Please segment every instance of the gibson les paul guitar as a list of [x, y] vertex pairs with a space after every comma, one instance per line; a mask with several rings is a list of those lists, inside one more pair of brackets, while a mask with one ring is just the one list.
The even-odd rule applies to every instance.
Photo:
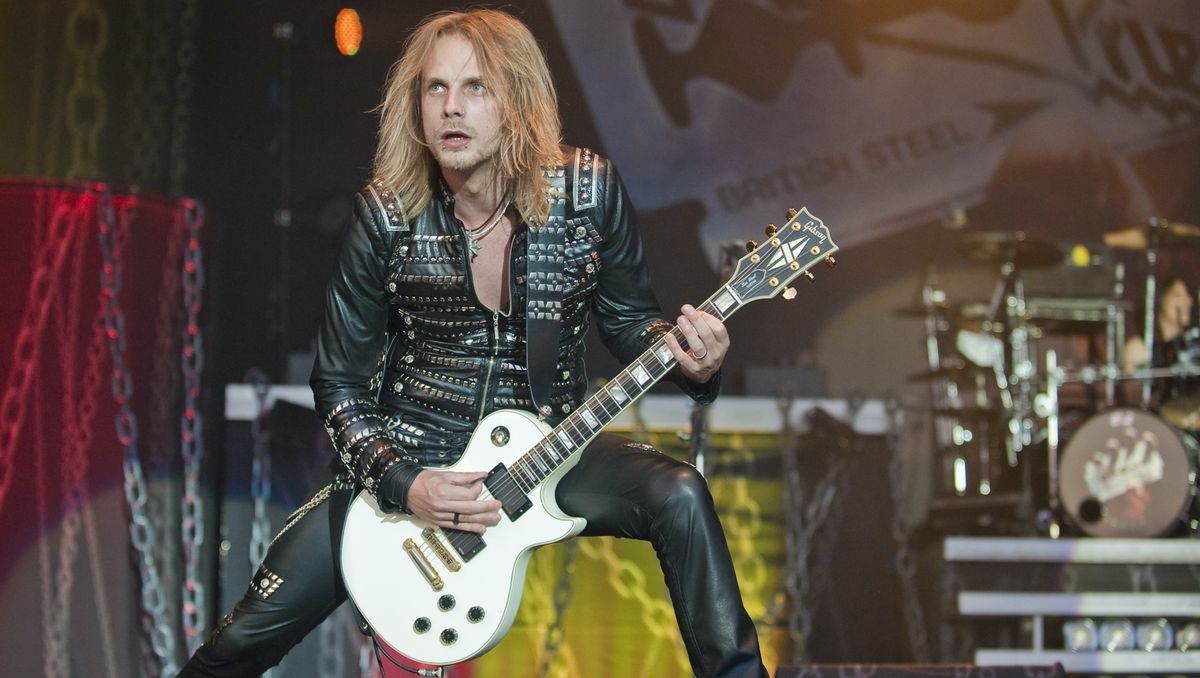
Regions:
[[[523, 592], [526, 567], [534, 548], [580, 534], [586, 523], [559, 510], [554, 495], [559, 480], [578, 460], [580, 451], [620, 413], [670, 371], [676, 361], [661, 338], [553, 429], [530, 412], [500, 409], [481, 419], [459, 461], [443, 471], [489, 471], [483, 495], [502, 502], [501, 522], [482, 535], [437, 527], [409, 515], [384, 513], [369, 492], [359, 492], [348, 510], [341, 549], [343, 575], [348, 594], [377, 638], [415, 662], [443, 666], [463, 662], [486, 652], [502, 639], [515, 619]], [[823, 260], [832, 267], [837, 248], [824, 224], [805, 209], [789, 211], [789, 221], [781, 228], [768, 227], [768, 240], [751, 248], [736, 264], [732, 277], [698, 308], [723, 320], [749, 302], [782, 294], [789, 300], [796, 292], [786, 285]], [[682, 341], [677, 327], [671, 331]]]

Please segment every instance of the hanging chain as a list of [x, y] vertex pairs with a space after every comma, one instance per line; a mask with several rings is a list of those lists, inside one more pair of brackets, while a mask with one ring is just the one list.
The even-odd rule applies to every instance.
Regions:
[[546, 631], [542, 662], [537, 675], [542, 678], [546, 678], [557, 657], [565, 637], [564, 624], [565, 616], [573, 597], [573, 577], [579, 549], [579, 539], [570, 539], [562, 546], [563, 556], [562, 568], [553, 592], [554, 617]]
[[201, 235], [204, 225], [204, 210], [199, 203], [185, 198], [179, 206], [187, 235], [181, 274], [185, 316], [182, 337], [181, 364], [184, 392], [184, 406], [181, 421], [181, 448], [185, 481], [181, 520], [181, 534], [185, 563], [185, 579], [182, 592], [182, 617], [185, 643], [190, 653], [200, 645], [208, 625], [204, 608], [205, 590], [200, 571], [200, 557], [205, 533], [203, 501], [199, 489], [201, 463], [204, 455], [203, 424], [200, 403], [205, 356], [200, 316], [203, 304], [203, 265]]
[[[158, 171], [156, 150], [161, 147], [162, 122], [161, 107], [165, 99], [150, 91], [148, 74], [161, 69], [163, 61], [151, 56], [147, 43], [151, 41], [167, 43], [170, 36], [160, 36], [151, 24], [151, 0], [130, 0], [125, 49], [125, 68], [128, 75], [126, 90], [126, 103], [125, 146], [130, 155], [125, 163], [124, 181], [131, 185], [147, 184], [154, 185], [152, 179]], [[161, 3], [165, 8], [169, 3]]]
[[671, 605], [661, 598], [651, 597], [647, 591], [645, 573], [631, 560], [620, 557], [615, 548], [616, 539], [609, 537], [580, 540], [580, 551], [584, 556], [604, 562], [608, 570], [608, 579], [612, 588], [621, 598], [636, 600], [641, 608], [640, 618], [655, 641], [648, 643], [649, 649], [644, 664], [647, 671], [653, 666], [653, 654], [657, 653], [659, 644], [664, 643], [674, 650], [675, 663], [682, 671], [690, 666], [685, 649], [678, 633], [676, 620]]
[[187, 139], [189, 131], [191, 114], [190, 103], [192, 91], [192, 70], [195, 60], [196, 0], [184, 0], [180, 18], [177, 53], [177, 69], [175, 82], [174, 103], [172, 114], [170, 155], [170, 192], [177, 195], [182, 193], [187, 166]]
[[[59, 460], [60, 478], [60, 524], [53, 607], [50, 611], [61, 646], [54, 649], [64, 652], [70, 645], [71, 614], [79, 540], [82, 527], [82, 508], [86, 502], [86, 486], [90, 459], [85, 446], [90, 442], [90, 420], [87, 427], [79, 420], [87, 400], [75, 389], [78, 383], [79, 321], [84, 315], [80, 304], [83, 264], [83, 240], [73, 237], [83, 223], [82, 218], [71, 230], [71, 260], [67, 267], [67, 278], [54, 305], [54, 326], [58, 352], [59, 384], [61, 399], [60, 422], [57, 428], [58, 439], [53, 449], [61, 451], [53, 457]], [[69, 673], [70, 667], [65, 653], [57, 667]], [[44, 419], [35, 411], [34, 430], [40, 430]], [[35, 442], [35, 451], [50, 450], [43, 442]]]
[[890, 454], [888, 469], [893, 508], [892, 535], [897, 545], [896, 565], [901, 587], [903, 611], [912, 657], [916, 661], [924, 663], [932, 661], [926, 627], [925, 615], [921, 603], [917, 577], [917, 561], [911, 547], [911, 537], [912, 527], [907, 520], [904, 509], [911, 497], [909, 487], [915, 466], [912, 462], [911, 453], [904, 443], [903, 428], [905, 424], [900, 405], [894, 398], [889, 398], [885, 403], [889, 421], [888, 433], [886, 437]]
[[270, 433], [267, 423], [269, 412], [267, 401], [270, 385], [267, 375], [259, 369], [252, 369], [247, 372], [245, 380], [253, 387], [257, 406], [256, 414], [251, 423], [251, 430], [253, 457], [251, 481], [251, 494], [253, 506], [249, 552], [250, 567], [253, 572], [264, 559], [272, 539], [270, 518], [268, 512], [268, 506], [272, 494], [271, 481]]
[[11, 365], [0, 406], [0, 511], [12, 481], [15, 452], [26, 420], [25, 413], [29, 391], [44, 343], [41, 339], [49, 313], [58, 292], [57, 280], [63, 267], [72, 237], [77, 211], [83, 210], [84, 200], [73, 206], [61, 202], [55, 206], [44, 237], [32, 255], [32, 274], [12, 354]]
[[108, 17], [99, 0], [77, 0], [68, 17], [66, 29], [66, 47], [74, 63], [73, 79], [67, 91], [66, 123], [71, 139], [71, 157], [66, 176], [77, 179], [97, 176], [99, 172], [99, 136], [106, 122], [107, 100], [101, 87], [98, 72], [108, 40]]
[[[42, 598], [43, 664], [44, 675], [48, 678], [64, 678], [69, 675], [68, 642], [68, 629], [58, 608], [54, 573], [51, 565], [49, 512], [48, 501], [49, 490], [46, 463], [50, 455], [38, 453], [35, 459], [34, 478], [38, 533], [46, 536], [37, 540], [39, 572]], [[46, 445], [41, 425], [43, 402], [41, 395], [41, 381], [33, 383], [32, 417], [35, 423], [32, 434], [34, 450], [44, 450]]]
[[779, 399], [779, 407], [783, 424], [781, 432], [781, 461], [785, 478], [783, 493], [783, 504], [785, 548], [786, 559], [782, 579], [786, 595], [778, 597], [773, 616], [778, 617], [780, 609], [790, 597], [792, 608], [787, 620], [789, 637], [792, 647], [791, 662], [806, 662], [808, 658], [807, 647], [807, 631], [802, 622], [809, 617], [801, 609], [807, 604], [807, 597], [809, 545], [805, 532], [804, 510], [805, 494], [798, 462], [800, 435], [792, 424], [790, 415], [793, 397]]
[[101, 298], [104, 314], [104, 321], [112, 367], [112, 395], [118, 407], [115, 423], [117, 438], [122, 447], [125, 497], [130, 511], [130, 538], [137, 554], [141, 581], [141, 605], [145, 623], [148, 627], [150, 644], [158, 664], [142, 672], [147, 675], [173, 676], [178, 670], [174, 637], [165, 615], [165, 597], [153, 554], [155, 541], [153, 529], [146, 514], [147, 486], [137, 449], [138, 437], [137, 420], [130, 403], [133, 390], [132, 377], [125, 364], [126, 339], [124, 314], [118, 301], [122, 283], [122, 255], [130, 219], [124, 208], [117, 220], [107, 187], [99, 186], [98, 235], [102, 258], [101, 277]]

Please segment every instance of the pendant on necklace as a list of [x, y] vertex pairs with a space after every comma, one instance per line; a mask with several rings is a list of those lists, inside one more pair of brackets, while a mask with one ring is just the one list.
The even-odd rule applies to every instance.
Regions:
[[471, 261], [474, 261], [477, 257], [481, 249], [481, 245], [474, 235], [468, 230], [466, 234], [468, 249]]

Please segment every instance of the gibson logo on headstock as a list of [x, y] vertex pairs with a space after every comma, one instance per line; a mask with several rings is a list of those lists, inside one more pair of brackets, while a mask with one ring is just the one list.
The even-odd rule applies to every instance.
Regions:
[[806, 221], [802, 227], [802, 230], [814, 236], [823, 244], [827, 238], [826, 234], [816, 226], [816, 222], [810, 219]]

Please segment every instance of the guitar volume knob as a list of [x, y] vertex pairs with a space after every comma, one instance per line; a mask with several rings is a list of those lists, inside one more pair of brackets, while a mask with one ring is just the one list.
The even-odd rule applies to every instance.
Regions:
[[477, 623], [483, 620], [485, 616], [485, 613], [483, 608], [479, 606], [473, 606], [468, 610], [467, 619], [472, 623]]
[[429, 631], [431, 627], [431, 620], [427, 617], [419, 617], [414, 621], [413, 626], [414, 631], [419, 634], [423, 634]]
[[455, 607], [456, 603], [454, 596], [447, 594], [439, 597], [437, 605], [440, 610], [444, 612], [452, 610]]
[[452, 628], [448, 628], [441, 631], [440, 638], [443, 645], [450, 645], [456, 642], [458, 638], [458, 632]]

